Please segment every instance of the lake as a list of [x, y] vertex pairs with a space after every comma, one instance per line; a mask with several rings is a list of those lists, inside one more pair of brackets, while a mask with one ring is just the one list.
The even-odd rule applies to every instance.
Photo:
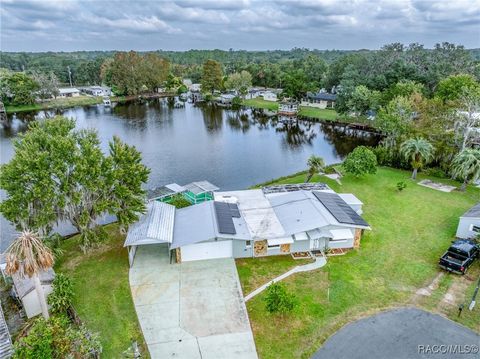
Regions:
[[[0, 163], [8, 162], [13, 155], [12, 140], [20, 133], [26, 130], [28, 122], [58, 115], [62, 115], [76, 119], [78, 128], [92, 128], [97, 130], [104, 150], [108, 151], [108, 141], [115, 135], [142, 152], [144, 164], [152, 169], [146, 188], [152, 188], [174, 182], [183, 185], [193, 181], [207, 180], [224, 190], [243, 189], [256, 184], [306, 169], [306, 160], [313, 154], [323, 157], [327, 164], [339, 162], [357, 145], [375, 145], [379, 140], [378, 135], [369, 132], [349, 129], [339, 125], [301, 121], [283, 121], [275, 116], [268, 116], [263, 111], [250, 109], [235, 111], [207, 105], [199, 107], [186, 103], [185, 108], [173, 108], [163, 99], [155, 99], [147, 102], [118, 104], [111, 109], [99, 105], [52, 111], [43, 111], [13, 115], [11, 129], [0, 129]], [[2, 217], [0, 251], [4, 250], [15, 234], [14, 228]], [[63, 226], [59, 232], [67, 233], [72, 229]]]

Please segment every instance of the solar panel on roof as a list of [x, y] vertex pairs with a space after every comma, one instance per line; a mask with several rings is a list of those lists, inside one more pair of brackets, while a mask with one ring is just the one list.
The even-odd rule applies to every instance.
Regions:
[[226, 234], [236, 234], [236, 232], [232, 217], [232, 213], [229, 204], [224, 202], [220, 202], [214, 201], [214, 205], [217, 221], [219, 233]]
[[238, 208], [238, 205], [234, 203], [228, 203], [231, 212], [231, 216], [235, 218], [240, 218], [241, 216], [240, 212]]
[[338, 194], [334, 193], [320, 192], [314, 191], [312, 192], [315, 196], [335, 218], [339, 223], [351, 224], [364, 226], [368, 226], [368, 223], [353, 210]]

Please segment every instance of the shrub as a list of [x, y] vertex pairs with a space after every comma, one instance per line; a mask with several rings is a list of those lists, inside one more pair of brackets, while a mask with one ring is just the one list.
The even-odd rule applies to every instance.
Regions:
[[170, 204], [176, 207], [177, 208], [182, 208], [190, 206], [191, 204], [189, 201], [180, 194], [178, 195], [176, 195], [171, 199]]
[[72, 305], [74, 294], [73, 288], [73, 284], [69, 277], [61, 273], [58, 273], [53, 281], [53, 290], [48, 297], [48, 304], [50, 305], [53, 312], [61, 313], [65, 313], [68, 308]]
[[431, 167], [423, 170], [424, 175], [434, 177], [441, 178], [443, 179], [448, 177], [446, 172], [442, 169], [438, 167]]
[[266, 308], [268, 312], [273, 313], [278, 313], [285, 314], [292, 311], [298, 304], [295, 295], [292, 293], [288, 292], [284, 284], [282, 283], [274, 283], [267, 287], [266, 291], [266, 295], [264, 299], [266, 303]]
[[364, 146], [358, 146], [349, 154], [347, 156], [342, 165], [345, 171], [346, 172], [358, 177], [367, 174], [375, 174], [377, 169], [377, 159], [375, 155], [371, 150]]
[[399, 192], [400, 190], [400, 192], [407, 187], [406, 183], [403, 181], [398, 182], [396, 185]]
[[94, 358], [94, 352], [101, 353], [101, 345], [96, 335], [93, 335], [87, 331], [85, 327], [77, 327], [71, 324], [65, 316], [52, 316], [48, 321], [42, 318], [35, 319], [30, 330], [26, 336], [18, 339], [14, 345], [14, 358], [28, 359], [67, 358]]

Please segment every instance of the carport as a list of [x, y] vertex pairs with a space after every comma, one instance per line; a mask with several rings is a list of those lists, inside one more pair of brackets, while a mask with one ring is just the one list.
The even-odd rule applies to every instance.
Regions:
[[131, 225], [128, 231], [124, 247], [127, 247], [130, 267], [133, 266], [135, 256], [138, 246], [158, 244], [167, 244], [169, 249], [173, 239], [174, 222], [175, 212], [175, 207], [172, 205], [158, 201], [152, 201], [147, 204], [147, 212], [141, 216], [137, 222]]

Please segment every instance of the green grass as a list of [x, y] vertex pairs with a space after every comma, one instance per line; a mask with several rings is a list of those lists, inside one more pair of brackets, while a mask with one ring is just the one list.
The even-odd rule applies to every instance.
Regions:
[[28, 111], [32, 111], [48, 109], [57, 108], [66, 108], [78, 106], [83, 106], [97, 104], [102, 103], [103, 99], [101, 97], [80, 96], [76, 97], [54, 99], [46, 102], [40, 103], [36, 103], [32, 105], [6, 106], [5, 107], [7, 113], [11, 113]]
[[103, 348], [102, 358], [121, 358], [123, 352], [129, 348], [134, 339], [140, 344], [143, 357], [149, 357], [138, 322], [131, 295], [128, 276], [129, 268], [127, 252], [123, 246], [124, 236], [118, 233], [118, 226], [114, 224], [106, 227], [110, 238], [87, 254], [83, 254], [78, 245], [77, 236], [65, 241], [62, 247], [64, 252], [55, 267], [56, 271], [64, 273], [70, 277], [74, 284], [75, 295], [74, 306], [83, 321], [91, 331], [99, 333]]
[[299, 115], [302, 116], [317, 119], [332, 121], [338, 120], [340, 118], [339, 117], [336, 111], [332, 109], [322, 109], [318, 108], [301, 106], [300, 108]]
[[263, 100], [262, 98], [255, 98], [253, 99], [247, 99], [243, 102], [245, 106], [253, 107], [255, 108], [266, 109], [274, 111], [278, 110], [278, 103], [276, 102]]
[[[327, 265], [322, 269], [312, 272], [294, 274], [285, 280], [286, 286], [298, 296], [300, 305], [293, 314], [282, 317], [268, 314], [264, 309], [263, 293], [246, 303], [258, 351], [261, 358], [308, 358], [328, 337], [345, 324], [359, 317], [390, 307], [408, 305], [416, 290], [428, 284], [438, 273], [437, 261], [454, 237], [459, 216], [479, 200], [479, 191], [470, 187], [467, 192], [444, 193], [420, 186], [409, 179], [410, 172], [380, 167], [378, 173], [363, 178], [343, 177], [342, 185], [323, 177], [315, 176], [312, 181], [324, 181], [338, 192], [353, 192], [364, 204], [364, 217], [372, 227], [372, 231], [366, 231], [362, 239], [361, 248], [350, 252], [345, 256], [329, 257]], [[238, 268], [243, 285], [251, 285], [253, 274], [264, 271], [255, 264], [250, 271], [246, 268]], [[304, 182], [305, 174], [281, 180], [284, 183]], [[407, 181], [407, 188], [401, 193], [397, 192], [396, 183], [400, 181]], [[475, 324], [474, 320], [460, 319], [461, 323], [471, 327]], [[266, 268], [274, 265], [274, 259], [267, 258], [264, 264]], [[477, 320], [480, 310], [476, 309]]]
[[236, 264], [244, 295], [247, 295], [257, 288], [298, 265], [304, 265], [313, 261], [309, 259], [299, 259], [295, 260], [289, 255], [287, 256], [280, 256], [257, 258], [250, 258], [236, 259]]

